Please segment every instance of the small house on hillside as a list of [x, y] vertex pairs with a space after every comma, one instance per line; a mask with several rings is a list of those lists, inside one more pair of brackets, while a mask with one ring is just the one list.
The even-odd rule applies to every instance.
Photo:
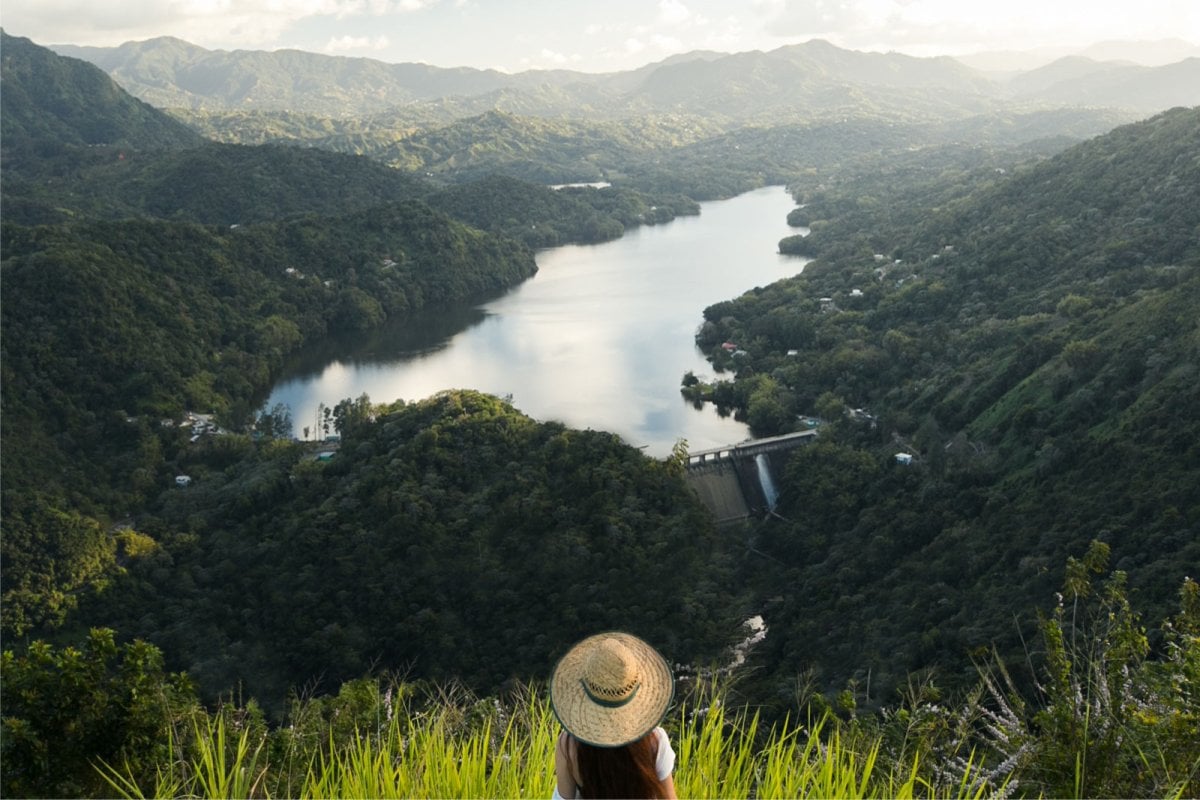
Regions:
[[913, 460], [913, 456], [909, 453], [895, 453], [895, 460], [897, 464], [904, 465], [906, 466], [911, 464]]

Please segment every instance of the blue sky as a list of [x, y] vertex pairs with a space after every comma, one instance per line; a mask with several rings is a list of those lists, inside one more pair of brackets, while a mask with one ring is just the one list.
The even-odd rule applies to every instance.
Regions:
[[9, 34], [28, 37], [41, 44], [112, 45], [169, 34], [211, 49], [297, 49], [399, 62], [409, 61], [510, 71], [559, 67], [594, 72], [630, 69], [679, 53], [702, 48], [727, 52], [765, 50], [818, 37], [852, 49], [906, 52], [915, 55], [958, 55], [991, 50], [1081, 47], [1102, 40], [1181, 38], [1200, 45], [1200, 0], [1089, 0], [689, 0], [264, 0], [6, 0], [0, 8], [0, 23]]

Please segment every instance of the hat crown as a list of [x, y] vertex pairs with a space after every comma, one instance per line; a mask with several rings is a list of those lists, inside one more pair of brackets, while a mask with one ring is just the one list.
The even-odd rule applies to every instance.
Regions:
[[626, 632], [612, 631], [589, 636], [572, 647], [558, 662], [550, 681], [551, 707], [565, 729], [578, 740], [597, 747], [618, 747], [626, 745], [646, 735], [661, 721], [672, 699], [674, 686], [669, 666], [663, 657], [646, 642]]
[[639, 682], [637, 659], [629, 648], [615, 638], [608, 638], [600, 641], [589, 655], [584, 666], [583, 680], [588, 690], [598, 698], [608, 700], [621, 700], [628, 697], [637, 689]]

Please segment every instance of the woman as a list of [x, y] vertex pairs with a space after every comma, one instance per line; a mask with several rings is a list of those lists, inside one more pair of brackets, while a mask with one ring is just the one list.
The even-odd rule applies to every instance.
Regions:
[[550, 682], [551, 706], [564, 729], [556, 748], [556, 787], [553, 798], [676, 798], [672, 774], [675, 756], [666, 734], [659, 725], [673, 698], [674, 685], [670, 668], [660, 654], [646, 642], [627, 633], [611, 632], [590, 636], [574, 646], [557, 664]]

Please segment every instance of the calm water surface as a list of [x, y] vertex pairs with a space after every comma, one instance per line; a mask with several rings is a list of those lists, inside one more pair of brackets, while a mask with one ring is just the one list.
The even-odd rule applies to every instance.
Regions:
[[273, 391], [266, 404], [285, 403], [292, 409], [297, 435], [315, 423], [317, 406], [368, 393], [374, 402], [420, 399], [449, 388], [469, 388], [511, 397], [516, 408], [538, 420], [558, 420], [572, 427], [613, 431], [653, 456], [665, 456], [678, 438], [686, 438], [692, 451], [741, 441], [750, 435], [744, 424], [719, 416], [711, 406], [697, 410], [679, 394], [681, 377], [688, 369], [703, 377], [713, 372], [693, 341], [705, 307], [800, 272], [807, 260], [777, 254], [778, 239], [798, 232], [786, 225], [786, 215], [795, 205], [782, 187], [756, 190], [729, 200], [702, 204], [701, 216], [682, 218], [665, 225], [635, 229], [618, 240], [598, 245], [558, 247], [537, 254], [538, 274], [502, 296], [473, 306], [420, 313], [366, 337], [330, 340], [301, 355]]

